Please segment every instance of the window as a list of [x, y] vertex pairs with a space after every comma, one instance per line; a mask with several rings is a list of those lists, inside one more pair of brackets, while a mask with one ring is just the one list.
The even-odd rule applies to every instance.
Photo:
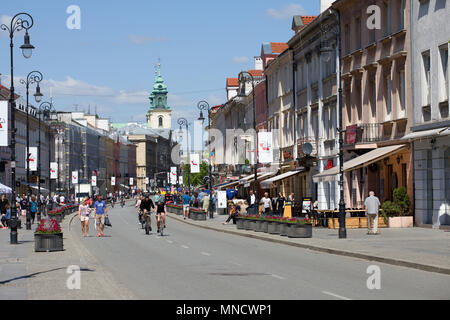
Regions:
[[403, 69], [402, 68], [399, 72], [399, 85], [400, 103], [401, 111], [404, 111], [405, 109], [405, 89], [406, 84], [405, 81], [405, 70]]
[[163, 127], [163, 118], [161, 115], [158, 119], [159, 123], [159, 127]]
[[389, 74], [385, 79], [385, 100], [386, 114], [389, 118], [391, 116], [392, 108], [392, 87], [391, 78]]
[[357, 120], [360, 121], [362, 120], [362, 107], [363, 103], [362, 94], [362, 79], [355, 79], [356, 83], [356, 101], [357, 107], [356, 105], [357, 113]]
[[372, 118], [375, 122], [376, 120], [376, 103], [377, 99], [376, 96], [377, 92], [376, 81], [376, 74], [374, 71], [370, 76], [370, 81], [369, 79], [370, 87], [370, 96], [371, 112]]
[[384, 3], [383, 19], [385, 28], [385, 36], [387, 36], [391, 34], [391, 4], [390, 0], [386, 0]]
[[405, 0], [401, 0], [400, 7], [400, 28], [398, 29], [403, 30], [405, 27]]
[[422, 87], [423, 97], [423, 106], [429, 106], [431, 103], [431, 84], [430, 71], [431, 67], [430, 62], [430, 52], [428, 51], [422, 54], [423, 62], [423, 79], [424, 79]]
[[349, 54], [351, 49], [350, 46], [350, 31], [349, 26], [347, 23], [344, 28], [345, 40], [345, 50], [346, 54]]
[[440, 97], [439, 101], [442, 102], [448, 100], [448, 89], [449, 91], [448, 82], [448, 47], [449, 46], [445, 45], [439, 49], [440, 55], [441, 64], [439, 80], [439, 89]]
[[360, 49], [362, 45], [362, 35], [361, 24], [361, 20], [358, 16], [358, 18], [356, 18], [355, 23], [356, 30], [355, 34], [356, 38], [356, 49]]

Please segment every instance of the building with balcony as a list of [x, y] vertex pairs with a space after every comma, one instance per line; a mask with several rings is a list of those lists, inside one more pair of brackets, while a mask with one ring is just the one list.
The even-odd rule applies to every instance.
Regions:
[[[405, 186], [411, 198], [413, 198], [412, 151], [411, 145], [402, 138], [409, 133], [412, 122], [412, 90], [410, 78], [411, 70], [410, 37], [410, 1], [396, 0], [367, 2], [354, 0], [337, 0], [332, 6], [340, 12], [342, 55], [341, 66], [343, 94], [342, 107], [345, 136], [344, 170], [345, 170], [344, 186], [346, 207], [362, 209], [364, 200], [370, 191], [374, 191], [381, 201], [393, 200], [393, 191], [398, 187]], [[381, 9], [381, 30], [374, 27], [369, 29], [367, 22], [373, 13], [368, 9], [368, 5], [375, 5]], [[323, 172], [315, 177], [315, 181], [324, 180], [338, 172], [336, 167]]]
[[448, 62], [449, 58], [450, 26], [448, 22], [450, 15], [450, 1], [436, 0], [428, 0], [426, 1], [412, 1], [411, 41], [412, 53], [412, 84], [414, 89], [412, 110], [413, 114], [411, 133], [404, 137], [405, 141], [413, 144], [414, 162], [414, 183], [415, 221], [416, 225], [427, 225], [436, 228], [450, 225], [450, 131], [449, 100], [450, 94]]

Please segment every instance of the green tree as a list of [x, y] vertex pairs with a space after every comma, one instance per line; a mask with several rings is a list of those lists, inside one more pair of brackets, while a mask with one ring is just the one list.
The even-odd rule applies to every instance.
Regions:
[[[191, 173], [190, 176], [190, 181], [191, 187], [195, 187], [203, 184], [203, 178], [208, 175], [208, 164], [207, 164], [203, 162], [203, 163], [200, 164], [200, 173]], [[189, 164], [185, 164], [183, 168], [183, 182], [184, 186], [188, 186], [188, 173], [190, 170], [190, 166]]]

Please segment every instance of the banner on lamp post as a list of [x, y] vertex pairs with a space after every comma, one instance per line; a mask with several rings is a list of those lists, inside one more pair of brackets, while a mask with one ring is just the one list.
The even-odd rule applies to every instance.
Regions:
[[50, 179], [57, 179], [58, 177], [58, 164], [55, 162], [51, 162], [50, 165]]
[[177, 183], [177, 168], [175, 167], [171, 167], [170, 179], [170, 183], [173, 185], [176, 185]]
[[111, 177], [111, 185], [114, 186], [116, 185], [116, 177]]
[[145, 184], [148, 185], [149, 183], [149, 179], [147, 176], [145, 179]]
[[272, 132], [259, 132], [258, 135], [258, 149], [259, 163], [272, 163], [273, 161], [273, 151], [272, 136]]
[[191, 173], [200, 173], [200, 159], [199, 154], [191, 154], [190, 157], [190, 165]]
[[9, 145], [8, 142], [8, 101], [0, 101], [0, 146], [4, 146], [6, 147]]
[[179, 185], [182, 186], [183, 184], [183, 176], [179, 176]]
[[[37, 164], [38, 158], [37, 160], [38, 152], [38, 148], [36, 147], [30, 147], [28, 150], [29, 155], [29, 159], [30, 171], [37, 171]], [[27, 156], [25, 153], [25, 169], [27, 169]]]
[[97, 187], [97, 176], [92, 176], [91, 179], [91, 185], [95, 187], [96, 185]]
[[72, 184], [78, 184], [78, 171], [73, 171], [72, 174]]
[[129, 183], [131, 187], [133, 185], [134, 181], [133, 177], [130, 177]]

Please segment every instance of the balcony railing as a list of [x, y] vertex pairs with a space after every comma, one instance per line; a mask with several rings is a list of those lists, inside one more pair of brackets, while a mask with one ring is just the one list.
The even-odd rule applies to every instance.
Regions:
[[371, 124], [362, 124], [347, 126], [345, 134], [345, 139], [344, 141], [345, 145], [352, 145], [360, 143], [372, 143], [384, 140], [383, 139], [383, 125], [378, 123]]

